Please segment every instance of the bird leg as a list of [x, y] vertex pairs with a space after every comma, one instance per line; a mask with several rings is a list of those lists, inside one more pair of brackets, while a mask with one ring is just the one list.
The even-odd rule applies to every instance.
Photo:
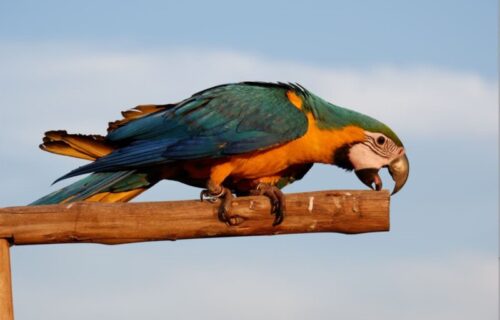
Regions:
[[275, 220], [274, 218], [273, 226], [279, 225], [283, 222], [286, 210], [285, 201], [285, 197], [281, 190], [276, 186], [265, 183], [259, 183], [256, 188], [250, 191], [250, 195], [263, 195], [269, 198], [271, 202], [271, 214], [275, 214]]
[[218, 210], [218, 216], [219, 220], [229, 225], [234, 225], [238, 224], [237, 219], [231, 219], [232, 204], [233, 196], [231, 190], [228, 189], [220, 185], [216, 185], [210, 181], [207, 184], [207, 189], [201, 191], [200, 196], [200, 200], [202, 201], [206, 200], [212, 203], [216, 202], [219, 199], [221, 199], [221, 203]]

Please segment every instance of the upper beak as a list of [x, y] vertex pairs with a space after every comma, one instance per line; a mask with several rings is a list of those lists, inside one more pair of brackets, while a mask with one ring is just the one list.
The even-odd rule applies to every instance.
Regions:
[[392, 190], [392, 195], [398, 192], [405, 184], [408, 178], [409, 174], [409, 165], [408, 158], [404, 155], [395, 159], [389, 164], [388, 169], [390, 174], [395, 182], [395, 186], [393, 192]]
[[[406, 154], [400, 157], [395, 159], [388, 165], [388, 169], [391, 176], [395, 182], [394, 190], [393, 190], [391, 195], [395, 194], [403, 187], [407, 180], [409, 173], [409, 163]], [[366, 185], [373, 189], [378, 191], [382, 189], [382, 182], [380, 177], [378, 174], [379, 169], [373, 168], [367, 168], [355, 171], [358, 178]]]

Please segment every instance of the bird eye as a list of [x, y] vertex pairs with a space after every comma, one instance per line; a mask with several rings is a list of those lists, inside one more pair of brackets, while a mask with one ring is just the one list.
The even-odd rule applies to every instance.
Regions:
[[377, 143], [380, 145], [384, 144], [385, 140], [385, 137], [381, 136], [380, 135], [377, 139]]

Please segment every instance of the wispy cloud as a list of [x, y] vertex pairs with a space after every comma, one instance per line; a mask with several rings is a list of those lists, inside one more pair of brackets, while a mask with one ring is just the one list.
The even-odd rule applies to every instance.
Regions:
[[[26, 131], [31, 138], [46, 129], [65, 127], [73, 131], [95, 131], [104, 132], [105, 122], [117, 117], [118, 111], [142, 103], [161, 103], [181, 100], [196, 91], [216, 84], [245, 80], [286, 81], [299, 82], [314, 92], [332, 102], [371, 115], [388, 124], [403, 137], [409, 135], [426, 138], [438, 136], [445, 137], [460, 135], [471, 136], [493, 134], [497, 131], [497, 83], [482, 78], [477, 75], [425, 66], [402, 68], [391, 66], [377, 66], [370, 69], [330, 69], [289, 61], [278, 61], [238, 52], [195, 49], [166, 49], [162, 52], [151, 53], [138, 51], [123, 52], [109, 51], [67, 46], [51, 47], [36, 47], [10, 46], [2, 49], [0, 64], [4, 76], [0, 83], [5, 90], [1, 98], [2, 108], [8, 108], [7, 114], [22, 120], [30, 130]], [[2, 122], [2, 131], [12, 130], [11, 119], [6, 116]]]

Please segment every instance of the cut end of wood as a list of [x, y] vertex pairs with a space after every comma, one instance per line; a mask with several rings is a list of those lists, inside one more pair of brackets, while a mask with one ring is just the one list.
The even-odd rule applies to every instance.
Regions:
[[286, 195], [287, 214], [282, 224], [273, 227], [273, 217], [270, 213], [269, 199], [265, 197], [241, 197], [234, 200], [231, 218], [235, 225], [230, 226], [218, 220], [217, 213], [218, 203], [213, 204], [196, 200], [161, 202], [113, 203], [82, 202], [69, 204], [38, 206], [12, 207], [0, 209], [0, 238], [9, 239], [16, 245], [85, 242], [89, 243], [118, 244], [148, 241], [171, 240], [217, 237], [290, 234], [297, 233], [330, 232], [349, 234], [389, 231], [389, 217], [390, 195], [389, 191], [331, 190], [291, 194]]

